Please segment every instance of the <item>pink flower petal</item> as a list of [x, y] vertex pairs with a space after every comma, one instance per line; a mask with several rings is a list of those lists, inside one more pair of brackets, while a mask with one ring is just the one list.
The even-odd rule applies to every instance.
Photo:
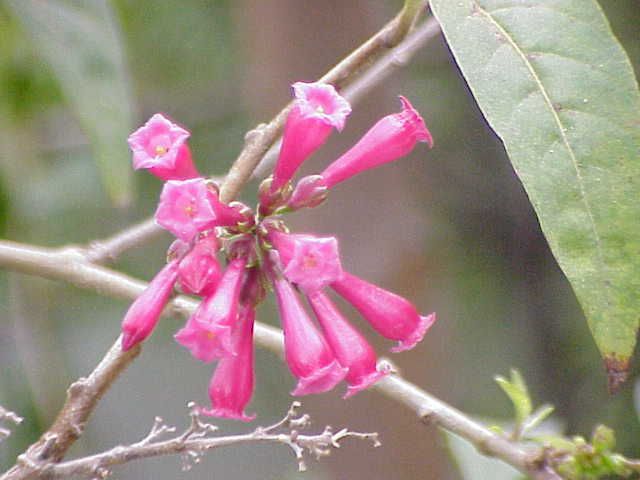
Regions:
[[403, 109], [401, 112], [383, 117], [349, 150], [325, 169], [321, 174], [324, 179], [325, 187], [330, 188], [365, 170], [371, 169], [395, 160], [408, 154], [414, 147], [417, 142], [427, 142], [431, 148], [433, 144], [431, 135], [426, 126], [423, 119], [406, 98], [400, 97]]

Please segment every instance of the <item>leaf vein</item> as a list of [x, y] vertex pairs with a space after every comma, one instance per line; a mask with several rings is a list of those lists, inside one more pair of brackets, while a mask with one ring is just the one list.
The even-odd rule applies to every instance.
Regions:
[[[499, 32], [514, 50], [521, 59], [537, 86], [558, 128], [561, 139], [568, 153], [574, 168], [581, 198], [589, 219], [589, 222], [596, 248], [599, 270], [604, 274], [606, 273], [604, 257], [602, 250], [602, 242], [593, 215], [591, 206], [587, 197], [584, 183], [577, 158], [566, 135], [566, 130], [558, 114], [555, 109], [547, 91], [539, 76], [523, 50], [519, 46], [505, 28], [486, 10], [481, 6], [477, 0], [474, 0], [478, 12], [488, 20]], [[605, 283], [603, 287], [605, 291], [609, 292], [609, 288]], [[606, 278], [603, 274], [601, 278]]]

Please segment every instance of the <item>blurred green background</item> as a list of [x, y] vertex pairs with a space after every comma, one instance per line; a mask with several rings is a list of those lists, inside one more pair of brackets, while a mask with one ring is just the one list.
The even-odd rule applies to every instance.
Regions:
[[[105, 237], [153, 212], [161, 185], [153, 176], [131, 172], [125, 135], [157, 111], [166, 113], [192, 131], [191, 145], [199, 170], [212, 174], [224, 173], [242, 146], [244, 131], [274, 115], [289, 97], [291, 82], [316, 78], [376, 30], [402, 5], [397, 1], [228, 0], [0, 1], [0, 232], [5, 239], [53, 246]], [[499, 419], [511, 418], [510, 406], [491, 378], [515, 365], [528, 381], [535, 401], [555, 404], [557, 420], [568, 432], [587, 435], [599, 421], [616, 428], [621, 452], [640, 457], [640, 426], [633, 399], [636, 370], [622, 393], [610, 398], [600, 358], [574, 295], [550, 253], [533, 212], [500, 143], [483, 120], [440, 36], [420, 51], [412, 63], [356, 105], [347, 127], [303, 168], [313, 174], [357, 139], [378, 117], [398, 109], [396, 94], [408, 96], [425, 118], [437, 143], [432, 151], [420, 147], [406, 160], [364, 174], [337, 189], [322, 208], [290, 217], [292, 229], [338, 235], [346, 268], [411, 299], [423, 312], [436, 311], [440, 320], [417, 349], [391, 358], [407, 378], [469, 414]], [[0, 271], [0, 404], [27, 418], [0, 447], [0, 470], [4, 470], [49, 425], [64, 399], [66, 385], [92, 369], [118, 333], [127, 304], [54, 282]], [[419, 424], [411, 413], [370, 391], [345, 402], [335, 393], [303, 399], [319, 430], [325, 424], [381, 433], [382, 447], [373, 451], [367, 443], [351, 442], [303, 475], [308, 479], [460, 479], [462, 473], [447, 456], [444, 440], [436, 429]], [[177, 425], [186, 423], [188, 400], [204, 401], [211, 367], [196, 362], [171, 340], [179, 321], [164, 321], [141, 355], [104, 398], [72, 454], [84, 455], [144, 437], [156, 414]], [[187, 478], [230, 476], [240, 479], [298, 478], [295, 461], [285, 448], [266, 445], [221, 450], [207, 455]], [[293, 379], [275, 356], [258, 350], [256, 395], [249, 411], [258, 412], [261, 425], [276, 419], [288, 409]], [[637, 0], [601, 0], [601, 4], [637, 71], [640, 67], [639, 10]], [[147, 280], [161, 267], [170, 236], [124, 254], [115, 267]], [[176, 478], [182, 476], [179, 459], [170, 457], [135, 463], [116, 469], [117, 478]], [[259, 320], [277, 325], [272, 301], [259, 311]], [[222, 432], [242, 432], [251, 427], [222, 421]], [[369, 334], [381, 354], [390, 346]], [[247, 202], [255, 199], [253, 183], [242, 196]]]

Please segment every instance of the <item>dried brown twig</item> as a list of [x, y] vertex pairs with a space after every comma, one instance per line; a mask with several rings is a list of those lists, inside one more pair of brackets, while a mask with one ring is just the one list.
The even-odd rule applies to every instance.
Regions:
[[[2, 422], [10, 422], [18, 426], [24, 419], [15, 413], [0, 406], [0, 425], [2, 425]], [[6, 438], [11, 434], [11, 430], [9, 428], [0, 426], [0, 442]]]

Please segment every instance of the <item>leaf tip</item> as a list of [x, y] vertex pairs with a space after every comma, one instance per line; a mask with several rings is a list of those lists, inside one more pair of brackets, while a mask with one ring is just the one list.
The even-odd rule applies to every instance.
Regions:
[[610, 394], [613, 395], [619, 392], [622, 386], [627, 380], [630, 367], [630, 361], [629, 357], [621, 357], [615, 354], [609, 354], [604, 357], [605, 368], [607, 373], [608, 383], [608, 389]]

